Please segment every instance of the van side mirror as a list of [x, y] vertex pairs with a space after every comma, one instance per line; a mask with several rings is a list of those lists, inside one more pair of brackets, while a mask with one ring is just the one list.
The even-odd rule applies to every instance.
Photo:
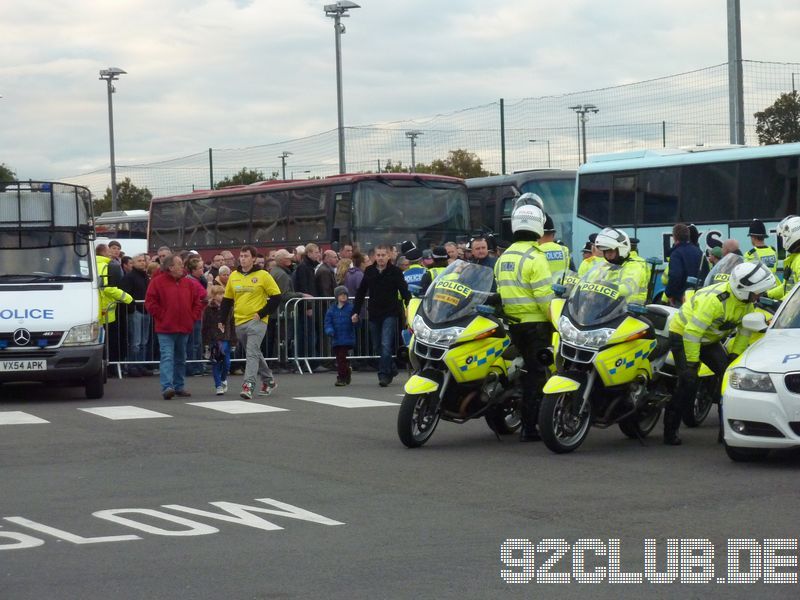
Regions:
[[752, 312], [745, 315], [742, 320], [742, 326], [749, 331], [760, 333], [766, 331], [768, 326], [765, 315], [759, 312]]

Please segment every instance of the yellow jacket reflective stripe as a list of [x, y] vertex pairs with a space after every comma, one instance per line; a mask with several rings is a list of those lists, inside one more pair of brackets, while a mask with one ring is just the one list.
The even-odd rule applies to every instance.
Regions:
[[544, 252], [549, 264], [551, 273], [557, 273], [565, 271], [569, 269], [570, 257], [568, 248], [555, 242], [546, 242], [548, 243], [539, 244], [539, 248]]
[[791, 291], [798, 280], [798, 269], [800, 269], [800, 253], [788, 254], [784, 260], [783, 273], [783, 282], [768, 292], [768, 297], [773, 299], [782, 300]]
[[535, 242], [527, 241], [514, 242], [499, 258], [495, 266], [495, 277], [497, 281], [497, 288], [502, 300], [505, 312], [523, 322], [546, 322], [548, 318], [548, 306], [553, 297], [550, 268], [546, 256]]
[[689, 301], [683, 304], [679, 312], [670, 324], [670, 332], [683, 336], [687, 362], [699, 362], [700, 346], [721, 341], [739, 328], [730, 351], [734, 354], [741, 354], [747, 346], [751, 333], [740, 326], [743, 316], [754, 310], [753, 304], [739, 300], [732, 294], [729, 282], [724, 282], [705, 287], [695, 293]]
[[592, 268], [596, 265], [598, 261], [605, 261], [604, 257], [595, 256], [591, 256], [583, 260], [584, 261], [579, 265], [578, 272], [578, 276], [582, 277]]
[[649, 279], [647, 264], [644, 260], [636, 260], [628, 259], [622, 263], [621, 269], [609, 272], [609, 276], [615, 279], [608, 282], [617, 284], [620, 292], [626, 299], [628, 303], [645, 304]]
[[777, 257], [777, 252], [771, 247], [765, 246], [763, 247], [755, 247], [746, 253], [744, 257], [746, 261], [759, 260], [773, 272], [773, 274], [776, 273], [778, 260]]
[[116, 318], [116, 302], [122, 302], [129, 305], [134, 299], [123, 290], [117, 287], [108, 285], [108, 265], [110, 261], [109, 257], [100, 256], [96, 256], [96, 263], [100, 288], [99, 291], [99, 319], [101, 324], [115, 322]]

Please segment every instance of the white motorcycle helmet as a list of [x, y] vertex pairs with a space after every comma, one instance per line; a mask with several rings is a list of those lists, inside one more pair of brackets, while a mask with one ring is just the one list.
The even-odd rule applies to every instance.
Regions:
[[536, 194], [528, 192], [523, 194], [517, 198], [514, 202], [512, 213], [518, 208], [529, 205], [536, 206], [544, 212], [544, 204], [542, 198]]
[[790, 216], [781, 221], [778, 227], [778, 232], [782, 240], [783, 246], [786, 251], [790, 253], [793, 252], [792, 248], [800, 239], [800, 217], [796, 216]]
[[745, 262], [736, 266], [731, 273], [729, 282], [732, 291], [736, 298], [742, 301], [748, 301], [751, 293], [762, 294], [775, 287], [778, 283], [776, 278], [769, 269], [769, 268], [759, 261]]
[[594, 242], [596, 247], [601, 251], [610, 250], [617, 250], [619, 258], [617, 262], [621, 263], [630, 256], [631, 244], [629, 236], [623, 231], [612, 227], [606, 227], [598, 234]]
[[514, 209], [511, 220], [512, 232], [523, 231], [527, 231], [535, 233], [540, 238], [544, 232], [545, 213], [539, 206], [529, 204], [520, 206]]

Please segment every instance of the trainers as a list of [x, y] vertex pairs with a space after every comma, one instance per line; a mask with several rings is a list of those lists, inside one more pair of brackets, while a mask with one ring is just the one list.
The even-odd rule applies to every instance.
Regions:
[[258, 393], [259, 396], [268, 396], [277, 388], [277, 384], [274, 378], [271, 378], [263, 382]]
[[184, 389], [180, 389], [182, 390], [175, 390], [175, 396], [182, 397], [191, 397], [191, 393]]
[[379, 386], [382, 387], [386, 387], [389, 385], [390, 381], [389, 379], [384, 377], [380, 377], [379, 380]]
[[225, 389], [222, 385], [215, 387], [215, 394], [219, 396], [222, 395], [224, 395], [226, 390]]
[[163, 393], [162, 395], [165, 400], [168, 400], [172, 399], [175, 395], [175, 390], [171, 388], [167, 388]]
[[242, 388], [240, 395], [243, 399], [249, 400], [252, 399], [253, 383], [243, 383]]
[[347, 380], [345, 379], [337, 378], [337, 379], [334, 386], [339, 387], [347, 385]]
[[225, 393], [228, 391], [228, 385], [227, 380], [225, 380], [221, 382], [222, 393], [224, 394]]

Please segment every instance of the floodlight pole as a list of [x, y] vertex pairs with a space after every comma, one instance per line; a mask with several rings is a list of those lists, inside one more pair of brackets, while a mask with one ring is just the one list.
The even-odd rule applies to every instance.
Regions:
[[574, 110], [576, 113], [580, 127], [580, 133], [582, 141], [582, 151], [583, 163], [586, 163], [587, 159], [586, 136], [586, 123], [587, 119], [586, 114], [589, 113], [597, 114], [599, 110], [594, 104], [584, 104], [569, 107], [570, 110]]
[[416, 165], [415, 160], [415, 156], [416, 138], [424, 133], [418, 130], [413, 130], [405, 132], [405, 136], [410, 139], [411, 147], [411, 173], [415, 172]]
[[111, 199], [111, 210], [115, 212], [118, 208], [118, 194], [116, 182], [115, 152], [114, 145], [113, 118], [113, 109], [112, 94], [116, 92], [112, 81], [117, 80], [119, 75], [127, 73], [123, 70], [115, 67], [101, 70], [99, 79], [106, 81], [107, 85], [108, 107], [109, 132], [110, 144], [110, 163], [111, 185], [112, 198]]
[[294, 153], [286, 151], [285, 151], [278, 157], [281, 160], [282, 164], [282, 179], [286, 181], [286, 158]]

